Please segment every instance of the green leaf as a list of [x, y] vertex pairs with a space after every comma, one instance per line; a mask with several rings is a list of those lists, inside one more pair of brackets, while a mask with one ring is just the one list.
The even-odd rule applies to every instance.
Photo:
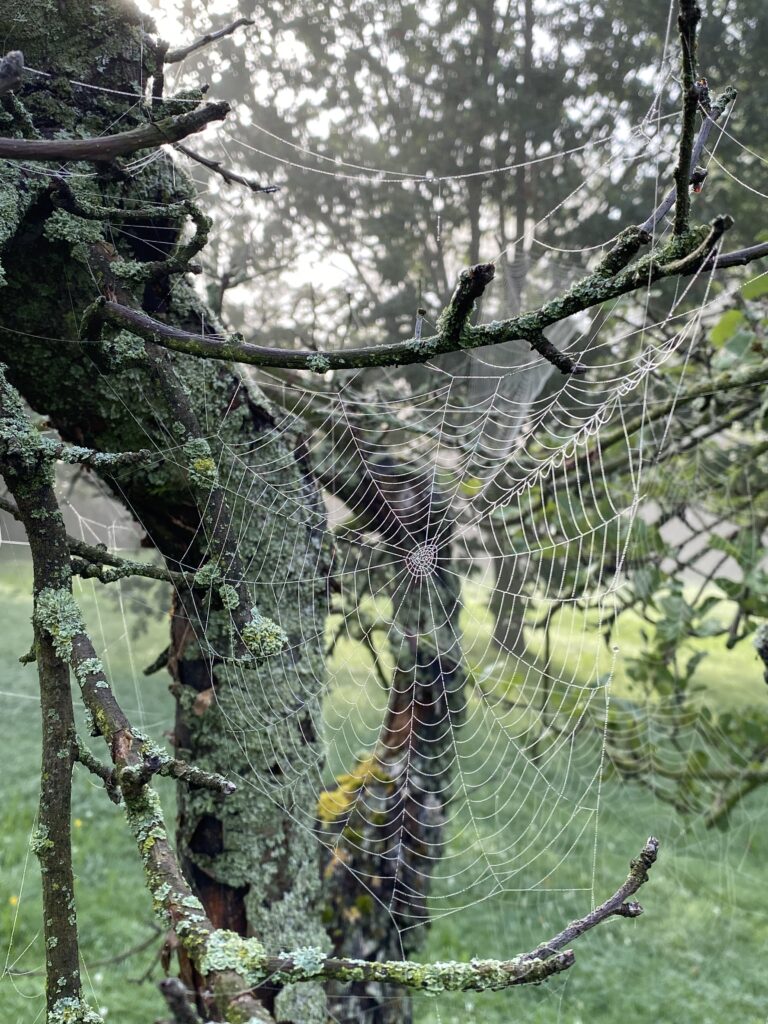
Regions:
[[763, 273], [758, 277], [748, 282], [742, 287], [741, 292], [744, 299], [756, 299], [768, 293], [768, 273]]
[[739, 310], [727, 310], [710, 331], [709, 337], [713, 345], [720, 347], [734, 335], [736, 331], [745, 319], [744, 313]]

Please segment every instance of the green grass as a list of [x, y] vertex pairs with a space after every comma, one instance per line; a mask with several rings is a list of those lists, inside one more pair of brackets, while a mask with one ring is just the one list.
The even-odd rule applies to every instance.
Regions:
[[[662, 840], [662, 854], [641, 897], [647, 913], [636, 921], [615, 920], [575, 943], [577, 963], [565, 976], [538, 987], [492, 993], [417, 998], [417, 1024], [601, 1024], [694, 1021], [698, 1024], [765, 1024], [768, 1014], [768, 987], [763, 966], [768, 939], [768, 835], [764, 794], [758, 791], [738, 809], [727, 832], [710, 832], [682, 819], [638, 786], [604, 783], [596, 816], [596, 787], [583, 782], [596, 767], [599, 747], [586, 741], [572, 753], [569, 773], [566, 751], [544, 764], [540, 776], [499, 730], [498, 721], [475, 700], [461, 755], [468, 793], [457, 792], [451, 829], [452, 843], [434, 891], [435, 920], [422, 953], [424, 960], [514, 955], [549, 936], [610, 893], [625, 877], [629, 861], [652, 831]], [[151, 914], [136, 856], [121, 813], [84, 771], [78, 770], [74, 781], [75, 865], [87, 996], [119, 1024], [148, 1024], [163, 1012], [155, 984], [161, 973], [156, 962], [151, 979], [137, 983], [158, 952], [160, 936], [145, 950], [112, 964], [103, 963], [152, 937]], [[38, 867], [29, 849], [37, 799], [39, 750], [35, 668], [17, 663], [31, 642], [28, 566], [20, 548], [18, 557], [0, 562], [0, 770], [3, 780], [0, 828], [0, 949], [13, 971], [39, 971], [42, 960]], [[145, 633], [136, 637], [133, 613], [90, 583], [79, 594], [86, 616], [127, 712], [157, 740], [171, 724], [172, 708], [163, 673], [146, 680], [140, 671], [166, 643], [167, 619], [158, 602]], [[334, 687], [325, 715], [332, 770], [348, 767], [355, 752], [373, 740], [385, 701], [358, 646], [341, 643], [333, 667]], [[766, 699], [748, 647], [727, 656], [710, 640], [712, 654], [700, 667], [710, 700], [735, 706]], [[17, 974], [0, 979], [0, 1020], [5, 1024], [27, 1024], [42, 1019], [42, 977]], [[487, 648], [488, 621], [473, 602], [464, 617], [469, 645], [479, 660]], [[562, 644], [554, 655], [568, 678], [585, 671], [594, 650], [587, 636], [583, 654]], [[620, 664], [638, 641], [629, 624], [619, 640], [617, 689], [624, 688]], [[167, 785], [162, 794], [171, 814], [174, 794]], [[556, 800], [545, 785], [560, 785]], [[494, 895], [491, 868], [500, 882]], [[552, 812], [545, 827], [540, 814]]]

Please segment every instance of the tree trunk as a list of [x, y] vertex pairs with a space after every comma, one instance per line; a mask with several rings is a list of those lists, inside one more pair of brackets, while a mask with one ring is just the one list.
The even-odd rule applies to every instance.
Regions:
[[[433, 874], [448, 841], [444, 830], [456, 756], [455, 732], [465, 718], [465, 695], [459, 631], [459, 578], [451, 563], [451, 530], [443, 520], [444, 506], [430, 468], [419, 470], [386, 458], [373, 465], [361, 460], [356, 472], [344, 480], [326, 480], [327, 485], [382, 537], [394, 567], [388, 589], [393, 613], [388, 643], [395, 663], [386, 714], [374, 752], [339, 780], [339, 788], [320, 799], [320, 825], [332, 850], [325, 868], [327, 915], [336, 955], [376, 961], [398, 959], [411, 954], [421, 942], [430, 917], [428, 903]], [[337, 1024], [410, 1024], [412, 1013], [408, 990], [373, 982], [329, 985], [329, 1008]]]
[[[169, 662], [176, 705], [175, 747], [190, 761], [235, 780], [238, 792], [225, 798], [203, 789], [179, 786], [178, 846], [182, 863], [215, 925], [258, 937], [270, 951], [327, 944], [318, 907], [320, 884], [317, 846], [312, 831], [322, 754], [318, 738], [324, 675], [322, 652], [328, 558], [322, 500], [312, 476], [298, 422], [284, 416], [251, 381], [241, 379], [230, 366], [174, 356], [173, 363], [208, 440], [218, 476], [228, 495], [232, 526], [231, 548], [239, 557], [260, 613], [278, 621], [290, 639], [286, 652], [250, 669], [219, 656], [231, 643], [231, 613], [214, 589], [175, 595]], [[76, 343], [81, 315], [96, 296], [93, 253], [100, 249], [140, 263], [167, 257], [181, 226], [167, 206], [190, 195], [191, 185], [165, 155], [141, 170], [86, 164], [71, 165], [67, 184], [83, 203], [115, 209], [153, 203], [158, 214], [123, 233], [119, 216], [111, 216], [112, 228], [58, 209], [49, 165], [2, 165], [0, 203], [7, 213], [1, 258], [7, 280], [1, 299], [0, 357], [9, 365], [9, 376], [33, 408], [46, 415], [64, 439], [103, 450], [154, 449], [160, 454], [156, 463], [113, 471], [106, 481], [127, 504], [172, 568], [199, 569], [208, 560], [211, 527], [191, 488], [173, 413], [146, 366], [143, 341], [123, 332], [102, 343]], [[11, 2], [0, 15], [0, 29], [9, 46], [24, 50], [27, 65], [61, 78], [30, 77], [17, 94], [41, 136], [108, 133], [119, 116], [121, 131], [143, 119], [136, 84], [151, 73], [143, 31], [152, 27], [130, 4], [112, 0], [96, 8], [82, 0], [71, 0], [55, 9], [40, 0], [25, 0], [24, 6]], [[135, 299], [156, 316], [196, 329], [212, 320], [184, 281], [161, 276], [148, 283]], [[260, 996], [278, 1021], [325, 1022], [324, 998], [318, 985], [266, 989]], [[26, 132], [18, 110], [5, 105], [15, 120], [3, 133]], [[73, 79], [135, 96], [85, 89]]]

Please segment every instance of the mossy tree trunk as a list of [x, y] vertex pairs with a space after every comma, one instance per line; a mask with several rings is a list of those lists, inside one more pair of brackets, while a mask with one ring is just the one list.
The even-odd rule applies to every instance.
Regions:
[[[219, 656], [231, 643], [231, 613], [214, 591], [193, 590], [175, 595], [169, 662], [176, 705], [175, 745], [191, 762], [237, 781], [238, 792], [227, 797], [180, 784], [178, 842], [181, 860], [214, 925], [256, 936], [274, 952], [309, 945], [327, 946], [318, 908], [320, 881], [316, 844], [311, 831], [320, 766], [319, 723], [323, 679], [322, 648], [327, 562], [322, 501], [306, 459], [300, 424], [289, 419], [228, 365], [204, 363], [185, 356], [172, 358], [175, 370], [204, 431], [219, 480], [228, 496], [232, 527], [228, 545], [244, 567], [260, 613], [278, 621], [289, 638], [286, 652], [250, 669]], [[168, 257], [183, 221], [171, 204], [191, 197], [191, 185], [165, 154], [140, 171], [129, 164], [0, 165], [0, 206], [3, 210], [0, 357], [9, 367], [9, 377], [34, 409], [47, 417], [63, 438], [101, 450], [157, 449], [159, 458], [149, 465], [117, 469], [106, 481], [126, 503], [172, 568], [200, 569], [208, 560], [211, 525], [193, 491], [172, 410], [147, 367], [143, 342], [124, 332], [97, 343], [77, 343], [81, 315], [98, 294], [98, 251], [141, 263]], [[13, 1], [0, 10], [0, 30], [7, 46], [24, 51], [27, 64], [54, 77], [28, 77], [14, 101], [2, 100], [3, 135], [92, 135], [134, 127], [148, 118], [140, 85], [152, 74], [152, 55], [142, 34], [153, 27], [130, 3], [112, 0], [96, 5], [80, 0], [55, 5], [44, 0]], [[139, 271], [132, 299], [157, 317], [198, 330], [211, 319], [181, 275], [143, 277]], [[276, 1019], [312, 1023], [326, 1020], [321, 987], [305, 985], [259, 993]], [[61, 209], [59, 178], [88, 207], [119, 209], [152, 206], [158, 214], [123, 232], [119, 216], [111, 217], [112, 226]], [[92, 83], [100, 89], [87, 89], [72, 82]], [[196, 981], [186, 964], [186, 981]]]

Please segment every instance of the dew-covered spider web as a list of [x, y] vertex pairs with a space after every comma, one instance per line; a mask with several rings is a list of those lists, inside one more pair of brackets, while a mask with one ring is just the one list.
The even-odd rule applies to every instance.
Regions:
[[[759, 536], [766, 516], [739, 487], [722, 489], [730, 454], [744, 439], [737, 424], [719, 434], [720, 452], [690, 442], [708, 432], [705, 391], [692, 403], [686, 393], [711, 370], [696, 359], [699, 346], [728, 305], [711, 274], [700, 272], [672, 289], [648, 290], [561, 323], [547, 334], [556, 345], [589, 366], [587, 374], [563, 377], [521, 341], [440, 358], [417, 371], [389, 368], [308, 375], [243, 371], [272, 403], [272, 426], [258, 438], [231, 444], [222, 423], [204, 424], [226, 495], [247, 508], [242, 533], [261, 523], [289, 576], [265, 562], [244, 567], [257, 606], [268, 591], [279, 607], [324, 569], [308, 550], [283, 550], [297, 520], [310, 523], [332, 551], [325, 604], [293, 633], [288, 651], [261, 664], [257, 691], [235, 663], [220, 669], [238, 706], [230, 726], [245, 753], [268, 746], [272, 729], [322, 703], [323, 745], [302, 744], [298, 728], [294, 749], [275, 749], [275, 772], [235, 778], [295, 815], [294, 789], [309, 783], [317, 800], [298, 822], [316, 839], [324, 863], [353, 873], [359, 894], [349, 913], [391, 915], [405, 952], [442, 959], [511, 955], [529, 948], [596, 904], [619, 884], [650, 830], [673, 847], [652, 912], [665, 921], [662, 901], [707, 883], [704, 944], [668, 925], [683, 987], [701, 983], [702, 960], [735, 940], [730, 915], [744, 907], [766, 823], [758, 799], [743, 803], [727, 831], [707, 830], [702, 822], [728, 777], [750, 760], [729, 720], [708, 711], [714, 684], [668, 692], [643, 684], [634, 668], [645, 629], [699, 588], [713, 595], [709, 621], [725, 622], [728, 608], [715, 578], [739, 579], [740, 566], [726, 547], [716, 572], [707, 539], [714, 531], [732, 542], [749, 522]], [[483, 320], [514, 315], [523, 280], [532, 306], [566, 290], [601, 253], [538, 244], [536, 229], [599, 192], [601, 181], [636, 162], [655, 163], [660, 194], [673, 158], [658, 107], [641, 126], [623, 125], [584, 161], [580, 192], [564, 195], [507, 260], [497, 255], [497, 280], [482, 307]], [[139, 581], [110, 586], [86, 581], [78, 585], [95, 635], [128, 713], [144, 732], [160, 741], [173, 716], [161, 682], [141, 676], [165, 630], [169, 588]], [[559, 980], [528, 996], [504, 996], [522, 1021], [587, 1020], [589, 979], [609, 993], [642, 977], [643, 922], [620, 922], [579, 952], [583, 980]], [[16, 992], [29, 999], [29, 1020], [41, 1019], [39, 963], [31, 866], [12, 852], [5, 967]], [[71, 533], [131, 551], [142, 531], [97, 481], [60, 480]], [[273, 440], [296, 435], [297, 423], [323, 502], [286, 489]], [[485, 995], [417, 999], [417, 1020], [483, 1020]], [[416, 187], [406, 173], [319, 164], [300, 150], [296, 163], [378, 188]], [[737, 671], [751, 674], [731, 700], [733, 715], [760, 698], [760, 669], [742, 644]], [[327, 666], [313, 675], [302, 673], [288, 701], [273, 701], [286, 658]], [[722, 169], [744, 187], [737, 165], [741, 146], [725, 128], [710, 173]], [[652, 568], [657, 592], [680, 568], [682, 583], [647, 612], [633, 601]], [[32, 682], [21, 670], [2, 695], [10, 717], [27, 714]], [[6, 567], [24, 578], [24, 537], [5, 523]], [[587, 964], [607, 948], [617, 970], [608, 982]], [[183, 464], [171, 434], [157, 456]], [[436, 326], [414, 309], [414, 332], [432, 333]], [[765, 929], [767, 906], [757, 897], [751, 912]], [[434, 195], [457, 202], [447, 175]], [[235, 137], [220, 142], [222, 158], [236, 150]], [[99, 1003], [99, 967], [89, 979]], [[7, 581], [6, 597], [17, 600], [14, 580]]]

